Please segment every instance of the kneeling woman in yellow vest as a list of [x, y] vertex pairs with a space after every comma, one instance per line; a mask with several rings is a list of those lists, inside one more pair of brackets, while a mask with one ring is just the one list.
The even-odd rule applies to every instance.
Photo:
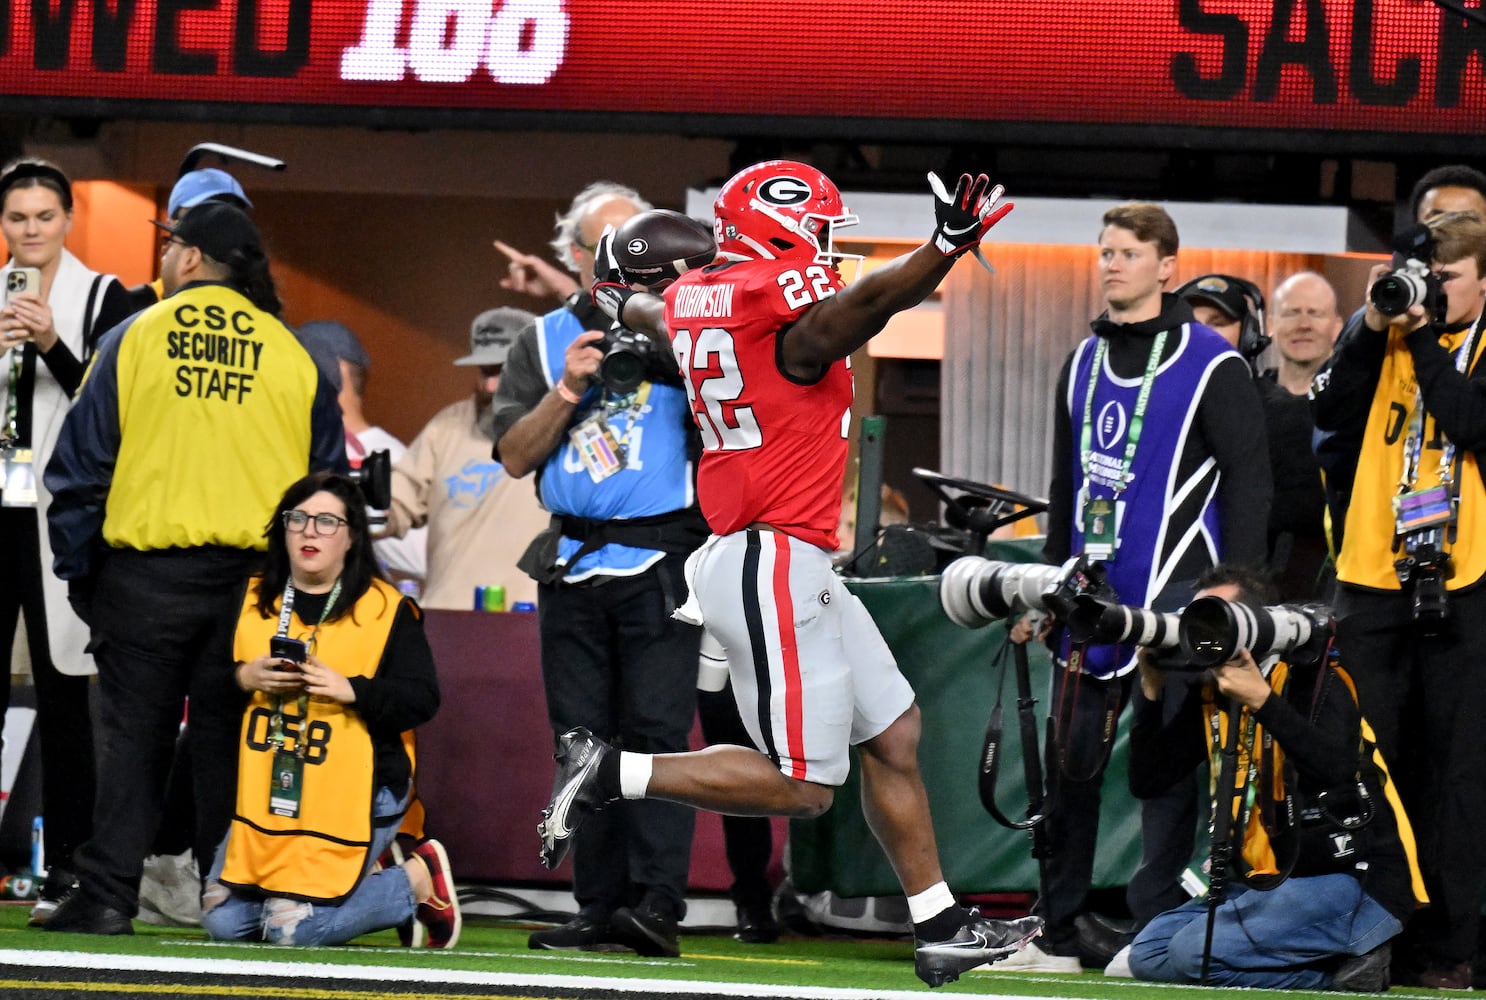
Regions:
[[457, 941], [461, 919], [446, 854], [438, 841], [424, 841], [404, 864], [378, 870], [377, 860], [393, 840], [410, 796], [412, 768], [400, 734], [429, 720], [438, 708], [440, 690], [418, 608], [378, 575], [363, 501], [353, 480], [320, 472], [290, 486], [269, 524], [264, 573], [248, 581], [235, 637], [236, 679], [251, 695], [242, 724], [234, 818], [205, 885], [202, 924], [214, 940], [259, 940], [286, 945], [338, 944], [372, 931], [397, 926], [407, 942], [425, 929], [431, 947], [450, 947]]

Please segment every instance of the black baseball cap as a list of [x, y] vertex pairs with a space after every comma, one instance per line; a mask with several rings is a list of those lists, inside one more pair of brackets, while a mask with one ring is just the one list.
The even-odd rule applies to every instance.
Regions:
[[262, 252], [261, 237], [257, 228], [247, 214], [240, 209], [222, 202], [206, 202], [193, 208], [179, 220], [171, 223], [151, 219], [152, 224], [177, 238], [188, 245], [197, 247], [206, 255], [220, 262], [227, 262], [235, 250]]
[[1180, 289], [1180, 296], [1188, 302], [1203, 302], [1216, 308], [1230, 320], [1238, 320], [1244, 318], [1249, 312], [1248, 300], [1238, 284], [1221, 275], [1214, 274], [1199, 278]]

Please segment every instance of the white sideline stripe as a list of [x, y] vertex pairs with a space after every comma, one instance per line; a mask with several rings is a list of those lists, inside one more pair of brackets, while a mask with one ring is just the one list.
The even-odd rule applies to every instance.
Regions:
[[[536, 975], [289, 961], [181, 958], [12, 949], [0, 949], [0, 965], [19, 965], [65, 969], [288, 978], [359, 980], [406, 983], [588, 989], [655, 996], [682, 992], [732, 996], [798, 998], [806, 1000], [924, 1000], [925, 990], [874, 990], [698, 981], [658, 980], [555, 975]], [[1001, 994], [998, 1000], [1043, 1000], [1047, 998]]]

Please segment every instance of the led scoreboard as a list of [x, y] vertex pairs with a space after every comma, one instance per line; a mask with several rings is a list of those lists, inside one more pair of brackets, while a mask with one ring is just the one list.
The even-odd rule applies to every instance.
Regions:
[[1486, 28], [1427, 0], [1125, 0], [1111, 5], [1035, 0], [964, 0], [957, 4], [926, 4], [918, 0], [648, 0], [633, 4], [569, 0], [14, 0], [0, 3], [0, 88], [7, 110], [95, 115], [418, 126], [596, 127], [725, 135], [761, 132], [874, 139], [1083, 142], [1104, 139], [1366, 151], [1486, 151]]

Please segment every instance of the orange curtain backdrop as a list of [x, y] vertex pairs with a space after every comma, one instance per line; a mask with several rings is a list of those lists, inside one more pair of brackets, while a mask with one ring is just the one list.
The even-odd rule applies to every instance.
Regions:
[[73, 184], [74, 206], [73, 225], [66, 246], [89, 267], [99, 272], [117, 275], [127, 288], [145, 283], [155, 278], [159, 231], [148, 222], [158, 216], [155, 188], [142, 185], [126, 185], [104, 181], [81, 181]]

